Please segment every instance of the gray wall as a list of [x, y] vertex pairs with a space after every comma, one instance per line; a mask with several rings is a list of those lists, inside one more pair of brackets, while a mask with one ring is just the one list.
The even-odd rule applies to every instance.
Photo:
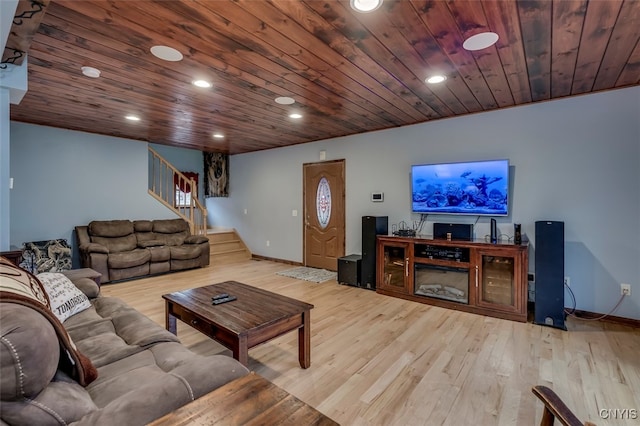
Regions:
[[[497, 218], [500, 232], [513, 235], [513, 223], [521, 223], [531, 242], [529, 271], [534, 272], [535, 245], [534, 224], [537, 220], [565, 221], [565, 275], [570, 276], [578, 310], [606, 313], [617, 303], [620, 294], [619, 283], [632, 284], [632, 296], [624, 301], [614, 315], [640, 319], [640, 87], [529, 105], [389, 130], [234, 156], [230, 160], [230, 198], [207, 198], [210, 225], [235, 227], [254, 254], [302, 262], [302, 164], [319, 160], [319, 152], [326, 149], [327, 159], [346, 159], [346, 254], [361, 253], [361, 215], [388, 215], [390, 224], [420, 219], [410, 212], [409, 172], [411, 164], [509, 158], [511, 166], [511, 212], [507, 218]], [[424, 229], [428, 233], [435, 221], [474, 223], [478, 218], [430, 215]], [[476, 238], [489, 234], [489, 218], [481, 217], [476, 224]], [[385, 193], [383, 204], [370, 202], [370, 193], [379, 190]], [[291, 216], [294, 209], [300, 213], [297, 217]], [[566, 304], [572, 306], [568, 294]]]
[[[147, 143], [123, 139], [15, 122], [11, 122], [11, 156], [10, 165], [11, 175], [14, 179], [14, 187], [10, 192], [10, 239], [12, 245], [21, 246], [24, 242], [64, 238], [75, 247], [73, 232], [74, 226], [87, 224], [92, 220], [173, 218], [177, 216], [148, 194]], [[158, 145], [151, 146], [181, 170], [203, 172], [202, 152]]]

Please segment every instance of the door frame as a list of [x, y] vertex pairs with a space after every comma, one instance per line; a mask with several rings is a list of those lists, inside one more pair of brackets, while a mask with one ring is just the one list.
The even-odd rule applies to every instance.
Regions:
[[[340, 195], [343, 199], [343, 209], [339, 217], [342, 222], [342, 250], [343, 257], [346, 249], [346, 159], [336, 159], [338, 160], [318, 161], [320, 162], [303, 163], [303, 201], [302, 199], [303, 207], [302, 225], [303, 227], [303, 265], [307, 267], [307, 226], [306, 222], [307, 214], [307, 203], [306, 172], [306, 167], [322, 164], [334, 164], [338, 163], [342, 165], [343, 184], [342, 191]], [[333, 188], [332, 190], [332, 197], [333, 195]], [[313, 194], [315, 200], [315, 193], [314, 195]]]

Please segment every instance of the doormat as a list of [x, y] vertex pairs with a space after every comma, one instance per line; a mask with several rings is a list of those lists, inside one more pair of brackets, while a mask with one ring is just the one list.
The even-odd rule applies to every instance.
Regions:
[[336, 272], [321, 269], [306, 267], [298, 267], [291, 269], [277, 272], [277, 276], [278, 275], [294, 278], [317, 283], [320, 283], [331, 280], [335, 280], [337, 276]]

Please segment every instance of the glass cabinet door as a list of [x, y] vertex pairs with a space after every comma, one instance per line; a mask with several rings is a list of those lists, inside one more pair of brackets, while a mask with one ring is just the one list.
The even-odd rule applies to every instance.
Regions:
[[407, 292], [408, 268], [407, 246], [385, 245], [383, 247], [383, 273], [381, 287], [391, 290]]
[[517, 303], [515, 281], [516, 274], [515, 265], [515, 260], [513, 256], [500, 256], [485, 254], [481, 254], [481, 261], [479, 278], [478, 297], [478, 304], [506, 310], [515, 310]]

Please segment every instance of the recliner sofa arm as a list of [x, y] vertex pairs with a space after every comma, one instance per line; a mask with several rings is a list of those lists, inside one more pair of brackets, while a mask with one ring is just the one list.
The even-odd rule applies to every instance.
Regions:
[[96, 243], [87, 243], [89, 244], [84, 244], [79, 247], [79, 250], [86, 253], [100, 253], [109, 254], [109, 249], [103, 245]]
[[195, 244], [208, 243], [209, 241], [210, 240], [206, 237], [201, 235], [191, 235], [187, 237], [186, 237], [184, 241], [185, 244]]

